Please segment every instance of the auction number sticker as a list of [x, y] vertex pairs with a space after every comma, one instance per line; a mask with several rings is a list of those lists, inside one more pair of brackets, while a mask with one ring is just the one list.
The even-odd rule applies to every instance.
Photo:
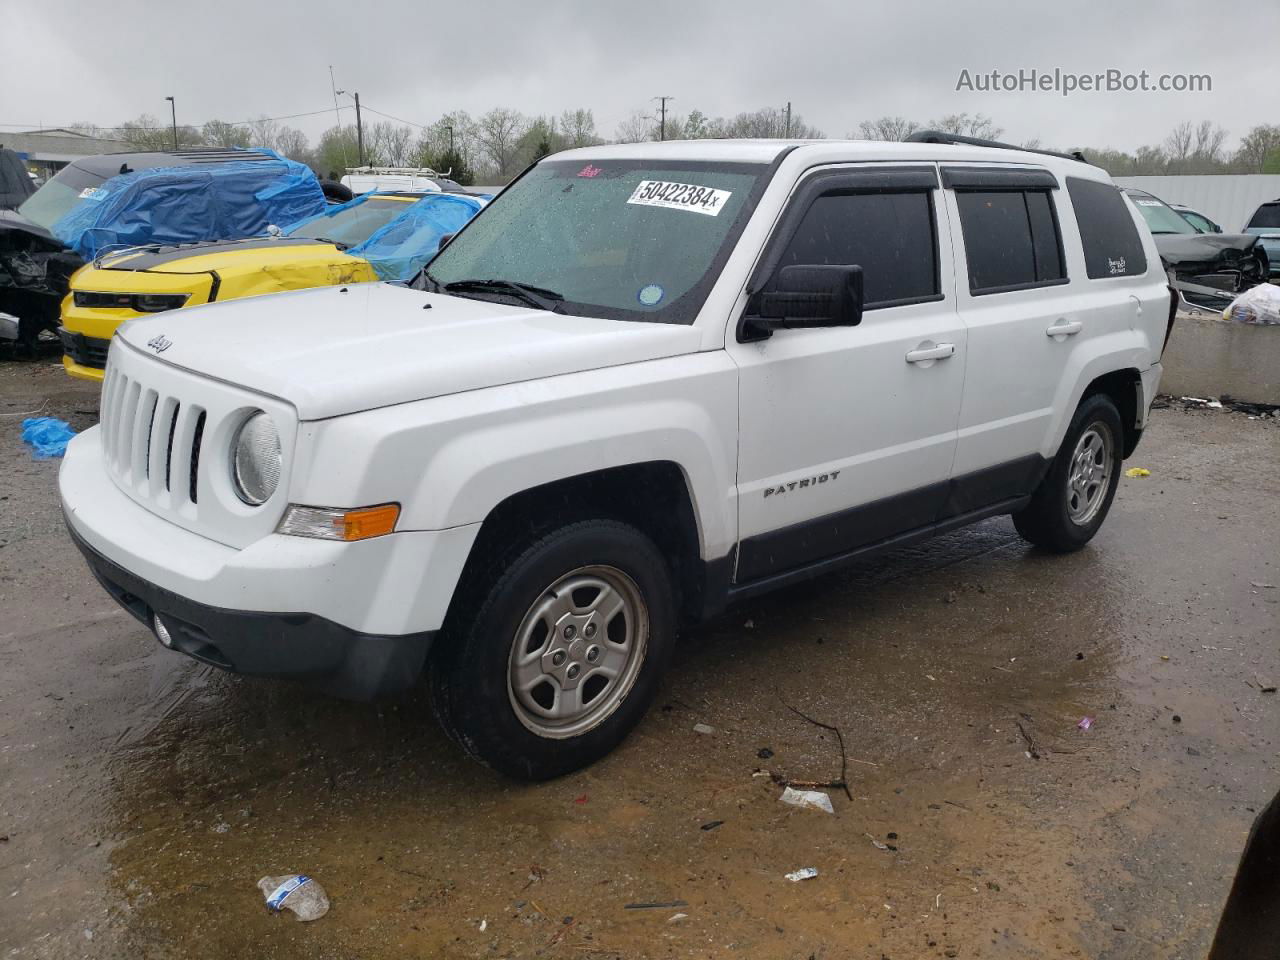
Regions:
[[686, 210], [716, 217], [731, 196], [731, 192], [697, 185], [663, 181], [643, 180], [638, 185], [626, 203]]
[[1160, 201], [1154, 200], [1148, 200], [1138, 199], [1134, 202], [1138, 205], [1143, 206], [1158, 207], [1163, 205]]

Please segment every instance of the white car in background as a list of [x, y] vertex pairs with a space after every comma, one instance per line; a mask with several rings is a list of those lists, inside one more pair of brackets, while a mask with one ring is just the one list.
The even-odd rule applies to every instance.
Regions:
[[358, 196], [370, 192], [444, 192], [467, 193], [466, 188], [429, 168], [371, 167], [349, 168], [340, 182]]

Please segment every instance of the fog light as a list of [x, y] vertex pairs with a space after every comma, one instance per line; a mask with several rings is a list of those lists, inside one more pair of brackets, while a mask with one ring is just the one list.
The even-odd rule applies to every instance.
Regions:
[[156, 635], [162, 644], [167, 648], [172, 648], [173, 644], [173, 640], [169, 631], [157, 614], [154, 618], [154, 627]]

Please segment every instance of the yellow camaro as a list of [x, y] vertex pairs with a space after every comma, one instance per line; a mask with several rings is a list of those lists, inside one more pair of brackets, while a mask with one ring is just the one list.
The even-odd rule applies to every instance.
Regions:
[[345, 252], [397, 218], [425, 195], [417, 192], [369, 195], [302, 223], [277, 236], [185, 245], [136, 248], [102, 256], [78, 270], [70, 279], [70, 291], [62, 303], [60, 332], [64, 349], [64, 367], [72, 377], [102, 381], [110, 341], [118, 326], [130, 319], [172, 309], [289, 290], [379, 280], [369, 261]]

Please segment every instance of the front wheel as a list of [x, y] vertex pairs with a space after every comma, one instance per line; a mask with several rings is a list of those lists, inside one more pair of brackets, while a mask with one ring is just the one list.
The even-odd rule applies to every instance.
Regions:
[[530, 780], [550, 779], [589, 764], [611, 751], [642, 718], [654, 696], [674, 645], [675, 605], [669, 567], [651, 540], [634, 528], [608, 519], [573, 523], [538, 539], [501, 567], [488, 588], [462, 591], [458, 602], [475, 609], [451, 611], [449, 627], [439, 641], [431, 672], [435, 713], [445, 730], [473, 757], [510, 776]]
[[1109, 397], [1097, 393], [1081, 401], [1057, 454], [1028, 506], [1012, 516], [1020, 536], [1036, 545], [1055, 552], [1070, 552], [1083, 547], [1097, 532], [1109, 511], [1118, 484], [1123, 442], [1123, 426], [1117, 409]]

